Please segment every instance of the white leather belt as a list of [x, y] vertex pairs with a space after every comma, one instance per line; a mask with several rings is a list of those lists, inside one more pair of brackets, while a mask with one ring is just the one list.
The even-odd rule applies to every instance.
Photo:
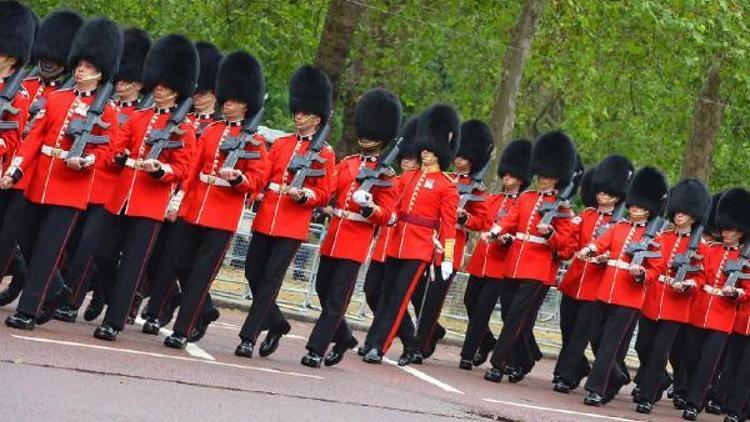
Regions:
[[671, 284], [671, 282], [670, 278], [664, 275], [659, 275], [658, 280], [660, 282], [664, 284]]
[[367, 223], [371, 223], [365, 217], [358, 213], [337, 208], [333, 210], [333, 214], [338, 218]]
[[273, 182], [269, 183], [269, 184], [267, 189], [274, 192], [278, 193], [281, 192], [282, 188], [280, 184]]
[[201, 172], [199, 175], [199, 179], [200, 181], [209, 185], [219, 186], [226, 187], [231, 187], [231, 185], [228, 181], [213, 175], [208, 175]]
[[52, 147], [47, 145], [43, 145], [41, 149], [42, 154], [55, 158], [62, 159], [66, 159], [68, 155], [68, 151], [64, 150], [60, 148]]
[[722, 290], [722, 289], [707, 285], [704, 285], [703, 288], [704, 292], [714, 296], [718, 296], [722, 297], [725, 296]]
[[538, 236], [530, 235], [525, 233], [517, 232], [515, 236], [517, 240], [518, 239], [522, 241], [527, 241], [533, 243], [541, 244], [545, 245], [549, 242], [546, 238]]
[[135, 169], [140, 170], [143, 162], [143, 160], [138, 159], [138, 160], [130, 158], [127, 158], [124, 166]]
[[608, 260], [607, 263], [608, 266], [616, 267], [620, 269], [627, 270], [629, 270], [631, 266], [631, 263], [621, 260]]

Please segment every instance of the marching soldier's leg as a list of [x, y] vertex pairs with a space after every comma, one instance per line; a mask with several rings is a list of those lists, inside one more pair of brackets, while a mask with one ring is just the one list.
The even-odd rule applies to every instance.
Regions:
[[97, 328], [94, 334], [96, 338], [111, 341], [116, 340], [117, 335], [124, 327], [128, 313], [137, 285], [159, 232], [160, 222], [146, 218], [132, 217], [121, 217], [122, 222], [126, 227], [126, 235], [116, 282], [113, 292], [113, 298], [106, 311], [103, 324]]
[[559, 381], [555, 383], [554, 390], [563, 393], [568, 393], [579, 385], [582, 380], [580, 366], [581, 359], [586, 360], [585, 352], [589, 343], [599, 332], [603, 323], [603, 304], [599, 302], [585, 302], [580, 311], [569, 342], [567, 347], [560, 353], [556, 366], [559, 372]]
[[747, 415], [747, 407], [750, 403], [750, 337], [741, 335], [743, 344], [742, 351], [737, 369], [735, 380], [728, 394], [725, 407], [728, 418], [730, 422], [739, 421], [743, 420], [742, 417]]
[[722, 353], [728, 339], [728, 335], [722, 332], [711, 330], [706, 330], [705, 339], [698, 363], [693, 372], [691, 377], [688, 391], [686, 397], [686, 406], [684, 415], [688, 413], [699, 413], [703, 408], [713, 379], [719, 365]]
[[26, 258], [19, 247], [16, 252], [10, 268], [11, 280], [8, 286], [0, 292], [0, 306], [4, 306], [14, 301], [20, 294], [28, 276], [28, 267]]
[[533, 331], [538, 314], [546, 298], [546, 289], [544, 294], [537, 296], [537, 300], [533, 305], [531, 316], [527, 321], [526, 325], [522, 332], [520, 339], [514, 346], [513, 353], [511, 359], [512, 365], [508, 374], [510, 383], [516, 383], [521, 381], [532, 370], [535, 365], [536, 361], [540, 360], [543, 356], [536, 341]]
[[500, 281], [484, 281], [477, 296], [477, 301], [472, 312], [469, 316], [469, 322], [463, 346], [461, 352], [461, 358], [460, 367], [463, 369], [471, 369], [472, 365], [477, 366], [481, 365], [486, 358], [486, 354], [480, 355], [481, 351], [479, 349], [483, 338], [486, 334], [487, 327], [495, 308], [500, 291], [502, 287]]
[[712, 384], [712, 388], [709, 394], [709, 400], [706, 406], [707, 413], [717, 414], [721, 414], [723, 405], [726, 403], [731, 389], [735, 382], [735, 377], [738, 371], [744, 347], [746, 337], [735, 333], [730, 336], [727, 345], [724, 358], [721, 363], [718, 372], [718, 379]]
[[439, 267], [435, 269], [435, 279], [429, 282], [429, 275], [426, 284], [427, 291], [424, 302], [421, 308], [421, 313], [418, 317], [417, 338], [415, 349], [415, 358], [414, 363], [421, 364], [423, 356], [425, 359], [434, 353], [436, 343], [445, 335], [445, 330], [438, 322], [446, 297], [454, 276], [453, 273], [447, 280], [443, 280]]
[[652, 354], [653, 349], [655, 345], [659, 324], [655, 321], [645, 317], [641, 316], [638, 323], [638, 334], [636, 339], [635, 348], [639, 361], [639, 367], [635, 377], [636, 388], [633, 390], [634, 398], [637, 402], [638, 398], [637, 395], [639, 391], [642, 377], [644, 376], [644, 372], [648, 366], [648, 360]]
[[29, 278], [19, 301], [16, 313], [7, 318], [6, 324], [14, 328], [33, 329], [37, 318], [41, 312], [46, 299], [56, 297], [65, 292], [53, 281], [62, 252], [73, 229], [79, 213], [76, 209], [67, 207], [34, 205], [29, 208], [29, 215], [33, 220], [38, 216], [39, 230], [31, 259]]
[[[31, 255], [31, 250], [35, 240], [38, 229], [37, 225], [39, 216], [32, 218], [30, 208], [31, 204], [24, 196], [22, 191], [13, 189], [8, 191], [9, 195], [9, 202], [6, 209], [0, 230], [0, 277], [12, 270], [14, 265], [19, 265], [18, 260], [23, 260], [27, 271], [25, 274], [21, 271], [13, 277], [9, 286], [0, 292], [0, 307], [12, 302], [19, 296], [28, 276], [28, 265]], [[19, 246], [23, 255], [19, 256]]]
[[[562, 346], [560, 354], [562, 355], [570, 342], [574, 332], [575, 325], [581, 310], [586, 302], [580, 301], [566, 295], [562, 295], [560, 307], [560, 326], [562, 338]], [[581, 373], [581, 378], [587, 376], [590, 370], [590, 366], [585, 356], [582, 356], [580, 365]], [[553, 383], [557, 383], [559, 376], [559, 359], [553, 372]]]
[[371, 311], [375, 312], [382, 290], [382, 281], [384, 277], [385, 269], [385, 263], [381, 262], [371, 261], [368, 267], [363, 288], [366, 302]]
[[[662, 379], [673, 343], [682, 325], [680, 323], [668, 321], [659, 321], [658, 328], [653, 334], [653, 345], [646, 362], [642, 362], [639, 368], [639, 378], [640, 396], [641, 402], [636, 410], [641, 413], [649, 413], [654, 404], [660, 397], [663, 391], [662, 384]], [[639, 326], [639, 335], [643, 326]]]

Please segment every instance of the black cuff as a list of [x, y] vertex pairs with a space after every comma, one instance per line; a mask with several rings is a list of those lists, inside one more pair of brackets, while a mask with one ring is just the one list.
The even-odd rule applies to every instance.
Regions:
[[639, 283], [644, 283], [645, 281], [645, 274], [640, 274], [635, 276], [634, 277], [635, 281]]
[[461, 214], [457, 219], [458, 224], [462, 225], [462, 226], [466, 224], [468, 220], [468, 215], [466, 214]]
[[547, 239], [547, 240], [551, 238], [554, 233], [554, 230], [552, 230], [542, 236], [546, 239]]
[[231, 186], [234, 187], [235, 187], [242, 183], [243, 180], [243, 176], [241, 175], [236, 178], [228, 181]]
[[160, 169], [154, 172], [148, 174], [152, 177], [158, 180], [159, 179], [160, 179], [164, 176], [165, 172], [163, 168], [160, 168]]
[[128, 158], [128, 155], [126, 154], [119, 154], [114, 157], [114, 159], [115, 163], [120, 166], [122, 166], [124, 167]]
[[306, 193], [302, 193], [304, 194], [300, 197], [300, 199], [296, 201], [299, 204], [305, 204], [308, 200], [309, 199], [307, 194]]
[[16, 169], [14, 171], [10, 176], [13, 179], [14, 183], [14, 184], [19, 182], [18, 181], [22, 178], [23, 174], [22, 170]]
[[363, 217], [368, 218], [373, 214], [375, 210], [374, 208], [369, 206], [364, 206], [366, 207], [361, 207], [360, 213]]

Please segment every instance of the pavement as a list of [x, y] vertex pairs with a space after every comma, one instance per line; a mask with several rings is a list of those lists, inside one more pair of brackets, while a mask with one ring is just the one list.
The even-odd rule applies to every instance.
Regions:
[[[454, 345], [441, 343], [434, 357], [423, 365], [400, 368], [395, 366], [401, 346], [396, 342], [383, 365], [366, 365], [352, 351], [337, 367], [313, 369], [300, 365], [306, 339], [312, 327], [310, 321], [292, 321], [292, 331], [282, 341], [278, 351], [268, 358], [247, 359], [234, 356], [233, 351], [239, 341], [238, 332], [245, 315], [241, 310], [224, 308], [219, 321], [212, 326], [203, 340], [183, 351], [166, 348], [162, 343], [169, 330], [163, 330], [159, 337], [142, 334], [138, 326], [128, 326], [114, 343], [101, 341], [91, 336], [99, 321], [70, 324], [54, 320], [31, 331], [19, 331], [0, 325], [0, 414], [3, 421], [86, 421], [90, 420], [133, 421], [279, 420], [284, 421], [381, 421], [385, 420], [424, 421], [460, 420], [525, 421], [679, 421], [680, 413], [663, 400], [647, 418], [635, 412], [627, 386], [613, 402], [601, 409], [582, 405], [583, 393], [580, 389], [566, 395], [552, 392], [550, 379], [554, 361], [544, 358], [523, 382], [494, 384], [483, 380], [484, 367], [465, 372], [457, 368], [460, 349]], [[0, 309], [0, 319], [4, 320], [13, 310], [15, 304]], [[720, 417], [701, 413], [700, 421], [722, 421]]]

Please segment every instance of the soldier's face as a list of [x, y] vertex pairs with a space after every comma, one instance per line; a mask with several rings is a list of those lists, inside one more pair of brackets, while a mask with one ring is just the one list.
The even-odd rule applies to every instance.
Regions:
[[89, 62], [85, 60], [80, 60], [75, 68], [74, 75], [76, 83], [91, 82], [100, 80], [102, 75], [94, 65]]
[[642, 221], [648, 219], [649, 215], [649, 211], [645, 209], [638, 206], [629, 206], [628, 210], [631, 220], [636, 221]]
[[155, 87], [153, 92], [154, 96], [154, 101], [158, 104], [162, 104], [167, 103], [175, 99], [177, 95], [175, 91], [164, 85], [160, 84]]
[[54, 80], [60, 76], [64, 72], [65, 68], [63, 65], [61, 65], [54, 61], [47, 59], [40, 59], [38, 64], [40, 76], [44, 79], [48, 81]]
[[193, 97], [194, 103], [194, 107], [198, 110], [204, 111], [208, 108], [212, 108], [215, 104], [216, 98], [213, 92], [209, 91], [203, 91], [201, 92], [196, 92]]
[[538, 178], [538, 182], [540, 190], [545, 191], [549, 190], [554, 189], [559, 180], [558, 178], [542, 177], [541, 176]]
[[515, 177], [510, 174], [505, 174], [502, 179], [504, 190], [509, 192], [516, 191], [520, 188], [521, 184], [521, 180]]
[[673, 220], [676, 227], [679, 228], [688, 228], [692, 226], [695, 221], [693, 217], [687, 214], [678, 212], [675, 215]]
[[421, 157], [421, 161], [423, 165], [428, 166], [437, 165], [438, 163], [438, 159], [436, 155], [432, 152], [427, 150], [423, 150], [420, 155]]
[[615, 204], [619, 198], [614, 196], [612, 196], [604, 192], [598, 192], [596, 196], [597, 202], [600, 205], [607, 206]]
[[467, 159], [463, 157], [457, 156], [454, 160], [454, 165], [456, 169], [458, 172], [467, 173], [471, 171], [471, 162]]
[[408, 171], [417, 169], [419, 166], [418, 160], [415, 158], [402, 158], [400, 161], [400, 166], [403, 171]]
[[722, 240], [725, 244], [732, 245], [739, 243], [740, 237], [740, 231], [732, 228], [733, 229], [722, 229], [721, 234]]
[[117, 95], [120, 100], [129, 101], [135, 98], [138, 94], [142, 88], [143, 84], [139, 82], [129, 81], [121, 81], [116, 82], [115, 89]]
[[225, 115], [229, 121], [234, 121], [241, 120], [246, 115], [247, 111], [247, 105], [246, 103], [233, 100], [227, 100], [222, 107], [222, 111]]

